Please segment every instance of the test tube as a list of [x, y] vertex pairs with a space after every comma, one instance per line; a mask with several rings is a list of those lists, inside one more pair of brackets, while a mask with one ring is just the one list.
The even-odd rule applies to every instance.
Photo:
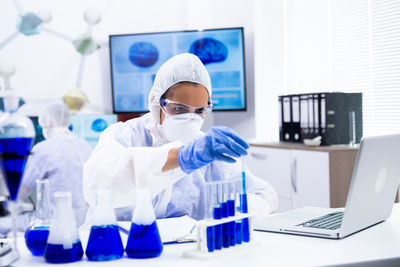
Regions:
[[[222, 218], [227, 218], [228, 216], [228, 192], [227, 181], [223, 181], [221, 182], [222, 196], [222, 201], [220, 205], [221, 205], [222, 213]], [[229, 223], [224, 223], [223, 225], [222, 223], [223, 241], [223, 247], [225, 248], [229, 248], [230, 244], [230, 238], [229, 227]]]
[[[228, 206], [228, 216], [231, 217], [235, 216], [235, 209], [236, 189], [235, 182], [236, 181], [232, 180], [228, 182], [228, 198], [227, 202]], [[235, 221], [233, 221], [228, 223], [229, 227], [229, 236], [230, 246], [235, 246], [236, 242], [235, 233]]]
[[[206, 213], [207, 218], [213, 218], [213, 205], [215, 196], [213, 193], [213, 183], [207, 183], [206, 186], [206, 195], [207, 215]], [[211, 226], [207, 227], [207, 244], [208, 252], [213, 252], [215, 249], [215, 228], [214, 226]]]
[[[236, 189], [235, 192], [235, 196], [238, 201], [237, 200], [235, 204], [236, 206], [236, 211], [241, 212], [240, 197], [242, 193], [242, 179], [238, 179], [234, 181]], [[236, 244], [241, 244], [242, 242], [242, 220], [237, 220], [235, 223], [235, 238]]]
[[[250, 240], [249, 221], [249, 219], [247, 218], [243, 218], [241, 224], [242, 222], [242, 241], [245, 242], [249, 242]], [[245, 184], [243, 184], [243, 192], [240, 196], [240, 202], [241, 212], [244, 213], [248, 213], [247, 195], [245, 189]], [[243, 170], [243, 175], [245, 175], [244, 172]], [[243, 181], [245, 181], [244, 178]]]
[[[222, 186], [220, 182], [215, 182], [214, 184], [213, 182], [214, 194], [215, 198], [213, 212], [213, 218], [216, 220], [220, 220], [222, 217], [222, 209], [220, 205], [220, 195], [222, 194], [221, 189]], [[220, 224], [214, 226], [215, 235], [215, 249], [218, 250], [222, 249], [222, 225]]]

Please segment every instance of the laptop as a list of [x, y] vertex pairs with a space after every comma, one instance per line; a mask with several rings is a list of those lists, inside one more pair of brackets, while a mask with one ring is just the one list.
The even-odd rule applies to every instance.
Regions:
[[400, 180], [400, 134], [380, 136], [365, 137], [361, 140], [350, 186], [345, 208], [327, 208], [305, 207], [274, 215], [255, 219], [254, 226], [255, 230], [319, 237], [325, 238], [338, 239], [345, 237], [379, 223], [388, 218], [391, 214], [396, 195], [397, 190]]

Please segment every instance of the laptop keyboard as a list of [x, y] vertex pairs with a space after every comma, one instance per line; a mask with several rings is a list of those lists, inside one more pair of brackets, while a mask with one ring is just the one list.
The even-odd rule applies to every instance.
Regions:
[[334, 212], [314, 219], [309, 220], [303, 223], [296, 225], [299, 226], [324, 229], [336, 230], [336, 229], [340, 228], [343, 216], [343, 212]]

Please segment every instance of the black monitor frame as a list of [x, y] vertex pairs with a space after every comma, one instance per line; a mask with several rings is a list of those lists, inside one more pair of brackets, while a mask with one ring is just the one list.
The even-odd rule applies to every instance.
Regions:
[[210, 31], [227, 30], [231, 30], [240, 29], [242, 33], [243, 62], [244, 88], [243, 92], [244, 94], [244, 108], [236, 109], [227, 109], [217, 110], [213, 109], [213, 112], [220, 112], [243, 111], [247, 111], [247, 91], [246, 68], [246, 64], [245, 41], [244, 37], [245, 33], [243, 27], [230, 27], [226, 28], [220, 28], [200, 30], [184, 30], [176, 31], [154, 32], [139, 33], [123, 34], [119, 34], [109, 35], [109, 45], [110, 65], [111, 83], [113, 114], [133, 114], [131, 113], [139, 114], [144, 114], [150, 112], [141, 110], [139, 111], [116, 111], [114, 93], [114, 84], [113, 65], [111, 43], [111, 37], [126, 36], [142, 35], [159, 34], [178, 33], [185, 32], [197, 32]]

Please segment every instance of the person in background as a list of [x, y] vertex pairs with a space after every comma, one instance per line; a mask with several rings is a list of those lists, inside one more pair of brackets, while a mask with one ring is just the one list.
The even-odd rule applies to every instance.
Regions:
[[66, 105], [60, 102], [48, 104], [39, 117], [39, 125], [42, 127], [45, 140], [35, 145], [28, 159], [23, 178], [19, 195], [20, 200], [26, 199], [32, 192], [36, 188], [36, 179], [49, 179], [50, 201], [50, 210], [54, 211], [55, 204], [54, 199], [54, 193], [58, 191], [70, 191], [72, 194], [72, 201], [76, 220], [79, 227], [84, 221], [88, 207], [88, 205], [83, 197], [82, 188], [82, 168], [84, 163], [89, 157], [93, 149], [88, 142], [79, 138], [69, 130], [70, 120], [70, 113]]
[[[141, 117], [112, 125], [103, 132], [91, 156], [84, 166], [83, 179], [84, 196], [92, 208], [95, 204], [95, 196], [98, 189], [106, 187], [111, 191], [112, 202], [119, 220], [130, 220], [135, 200], [136, 188], [143, 188], [151, 191], [156, 218], [176, 217], [188, 215], [195, 219], [203, 219], [206, 212], [204, 202], [206, 182], [210, 181], [241, 178], [241, 161], [235, 159], [247, 154], [248, 144], [228, 127], [213, 127], [205, 134], [199, 131], [212, 108], [211, 101], [212, 90], [209, 74], [198, 57], [192, 54], [186, 53], [173, 57], [162, 65], [156, 75], [153, 86], [148, 97], [148, 107], [150, 112]], [[247, 172], [247, 191], [249, 195], [249, 207], [270, 213], [276, 210], [278, 204], [276, 191], [266, 182]], [[90, 221], [89, 211], [87, 221]]]

